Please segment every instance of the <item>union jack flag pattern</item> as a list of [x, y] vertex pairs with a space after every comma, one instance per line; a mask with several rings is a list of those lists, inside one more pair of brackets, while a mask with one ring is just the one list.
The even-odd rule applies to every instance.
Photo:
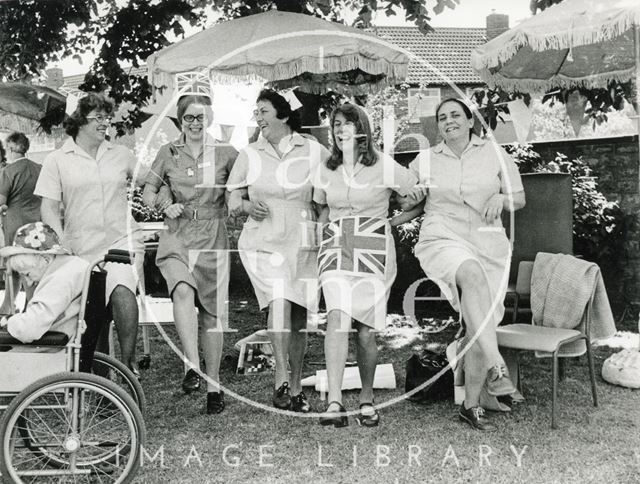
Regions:
[[376, 276], [384, 278], [387, 259], [389, 238], [388, 233], [389, 228], [386, 219], [367, 217], [344, 217], [335, 222], [327, 223], [323, 230], [323, 234], [318, 256], [318, 267], [321, 274], [330, 271], [336, 271], [357, 276]]

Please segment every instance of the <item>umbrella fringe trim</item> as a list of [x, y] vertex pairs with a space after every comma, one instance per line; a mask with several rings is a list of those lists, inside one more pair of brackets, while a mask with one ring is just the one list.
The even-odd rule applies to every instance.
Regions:
[[557, 75], [545, 80], [525, 79], [514, 79], [506, 78], [499, 74], [492, 74], [486, 69], [479, 72], [480, 77], [485, 81], [490, 88], [499, 87], [509, 92], [544, 92], [559, 87], [563, 88], [582, 87], [589, 89], [596, 88], [606, 88], [611, 81], [626, 82], [634, 78], [635, 74], [635, 67], [630, 69], [593, 75], [577, 78], [572, 78], [562, 75]]
[[[268, 81], [279, 81], [293, 78], [307, 72], [314, 74], [333, 73], [359, 69], [367, 73], [375, 75], [384, 74], [389, 78], [400, 81], [405, 79], [408, 74], [408, 64], [403, 62], [394, 63], [384, 60], [376, 60], [368, 59], [360, 54], [348, 55], [350, 56], [330, 57], [319, 59], [315, 57], [305, 57], [285, 64], [273, 66], [245, 65], [232, 69], [221, 71], [214, 69], [210, 69], [210, 78], [219, 80], [228, 79], [237, 80], [238, 76], [244, 79], [258, 79]], [[155, 88], [175, 87], [174, 73], [152, 69], [149, 75], [150, 82]]]
[[597, 43], [610, 40], [625, 33], [636, 25], [640, 25], [640, 10], [635, 11], [627, 11], [613, 18], [608, 18], [595, 25], [590, 23], [583, 27], [574, 28], [570, 30], [537, 35], [523, 32], [514, 32], [511, 40], [505, 45], [493, 51], [482, 54], [478, 52], [472, 52], [471, 61], [474, 68], [478, 70], [497, 66], [511, 59], [521, 47], [528, 46], [535, 51], [543, 51], [553, 49], [564, 49]]

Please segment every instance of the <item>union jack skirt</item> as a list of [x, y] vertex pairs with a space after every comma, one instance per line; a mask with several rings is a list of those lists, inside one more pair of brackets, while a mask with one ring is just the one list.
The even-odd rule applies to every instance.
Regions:
[[386, 303], [397, 272], [393, 239], [390, 232], [390, 227], [386, 218], [358, 217], [345, 217], [325, 225], [318, 255], [318, 263], [319, 277], [326, 304], [327, 311], [340, 310], [359, 322], [378, 330], [384, 329], [386, 313]]

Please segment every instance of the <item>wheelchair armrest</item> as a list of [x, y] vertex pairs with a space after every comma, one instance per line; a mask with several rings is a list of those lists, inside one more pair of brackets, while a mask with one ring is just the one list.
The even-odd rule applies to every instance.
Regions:
[[133, 258], [133, 254], [128, 251], [124, 250], [114, 249], [110, 249], [104, 258], [105, 263], [106, 262], [120, 263], [127, 264], [132, 264]]
[[51, 331], [47, 332], [39, 339], [28, 343], [24, 343], [10, 335], [7, 331], [0, 331], [0, 345], [8, 345], [12, 346], [16, 345], [39, 346], [64, 346], [69, 342], [69, 337], [64, 333], [56, 331]]

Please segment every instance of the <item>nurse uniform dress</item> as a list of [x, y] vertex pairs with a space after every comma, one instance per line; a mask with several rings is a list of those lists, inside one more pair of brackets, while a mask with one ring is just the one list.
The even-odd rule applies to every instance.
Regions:
[[260, 201], [268, 205], [269, 215], [260, 222], [248, 216], [238, 241], [241, 260], [249, 276], [261, 309], [265, 309], [273, 300], [284, 299], [303, 307], [312, 313], [318, 310], [318, 290], [315, 252], [308, 250], [310, 243], [308, 236], [315, 224], [316, 216], [312, 206], [312, 190], [311, 177], [321, 162], [328, 158], [329, 153], [320, 143], [294, 133], [280, 144], [284, 146], [282, 159], [264, 137], [241, 150], [228, 180], [229, 191], [247, 187], [249, 198], [252, 202]]
[[343, 164], [331, 171], [323, 162], [314, 179], [314, 202], [329, 207], [329, 223], [325, 225], [318, 259], [319, 277], [328, 312], [332, 310], [340, 310], [359, 322], [377, 330], [384, 329], [386, 317], [386, 305], [397, 270], [395, 247], [388, 220], [389, 200], [393, 192], [405, 195], [417, 182], [416, 176], [386, 155], [379, 153], [377, 162], [370, 166], [356, 163], [352, 176], [348, 176]]
[[170, 295], [178, 283], [184, 282], [196, 290], [196, 303], [200, 309], [226, 322], [226, 303], [229, 283], [228, 242], [225, 220], [227, 213], [225, 202], [225, 185], [237, 154], [236, 150], [230, 145], [217, 143], [208, 137], [204, 143], [203, 150], [195, 159], [187, 148], [182, 135], [177, 141], [161, 146], [145, 182], [159, 188], [164, 183], [170, 188], [174, 203], [184, 204], [184, 210], [180, 216], [174, 219], [164, 218], [167, 229], [161, 232], [156, 259], [156, 263], [167, 283]]
[[[488, 200], [495, 194], [511, 194], [524, 190], [516, 163], [505, 150], [472, 135], [469, 144], [459, 159], [443, 141], [430, 150], [430, 177], [425, 212], [415, 253], [426, 275], [439, 285], [455, 310], [459, 311], [459, 296], [455, 279], [456, 273], [461, 264], [467, 260], [477, 260], [485, 273], [492, 299], [497, 304], [493, 315], [495, 325], [499, 324], [504, 314], [504, 304], [511, 254], [511, 247], [500, 219], [487, 224], [482, 218], [480, 212]], [[409, 169], [424, 183], [427, 175], [420, 168], [420, 155], [410, 163]]]
[[64, 207], [62, 245], [71, 249], [74, 254], [90, 262], [114, 249], [126, 250], [134, 254], [134, 266], [112, 262], [105, 265], [107, 272], [105, 296], [108, 302], [114, 288], [121, 284], [135, 294], [137, 289], [138, 275], [143, 273], [144, 246], [142, 239], [142, 232], [132, 217], [127, 198], [128, 179], [136, 174], [137, 160], [131, 151], [125, 147], [105, 140], [100, 144], [95, 158], [86, 152], [70, 136], [58, 150], [53, 151], [45, 159], [34, 191], [35, 195], [61, 202]]

